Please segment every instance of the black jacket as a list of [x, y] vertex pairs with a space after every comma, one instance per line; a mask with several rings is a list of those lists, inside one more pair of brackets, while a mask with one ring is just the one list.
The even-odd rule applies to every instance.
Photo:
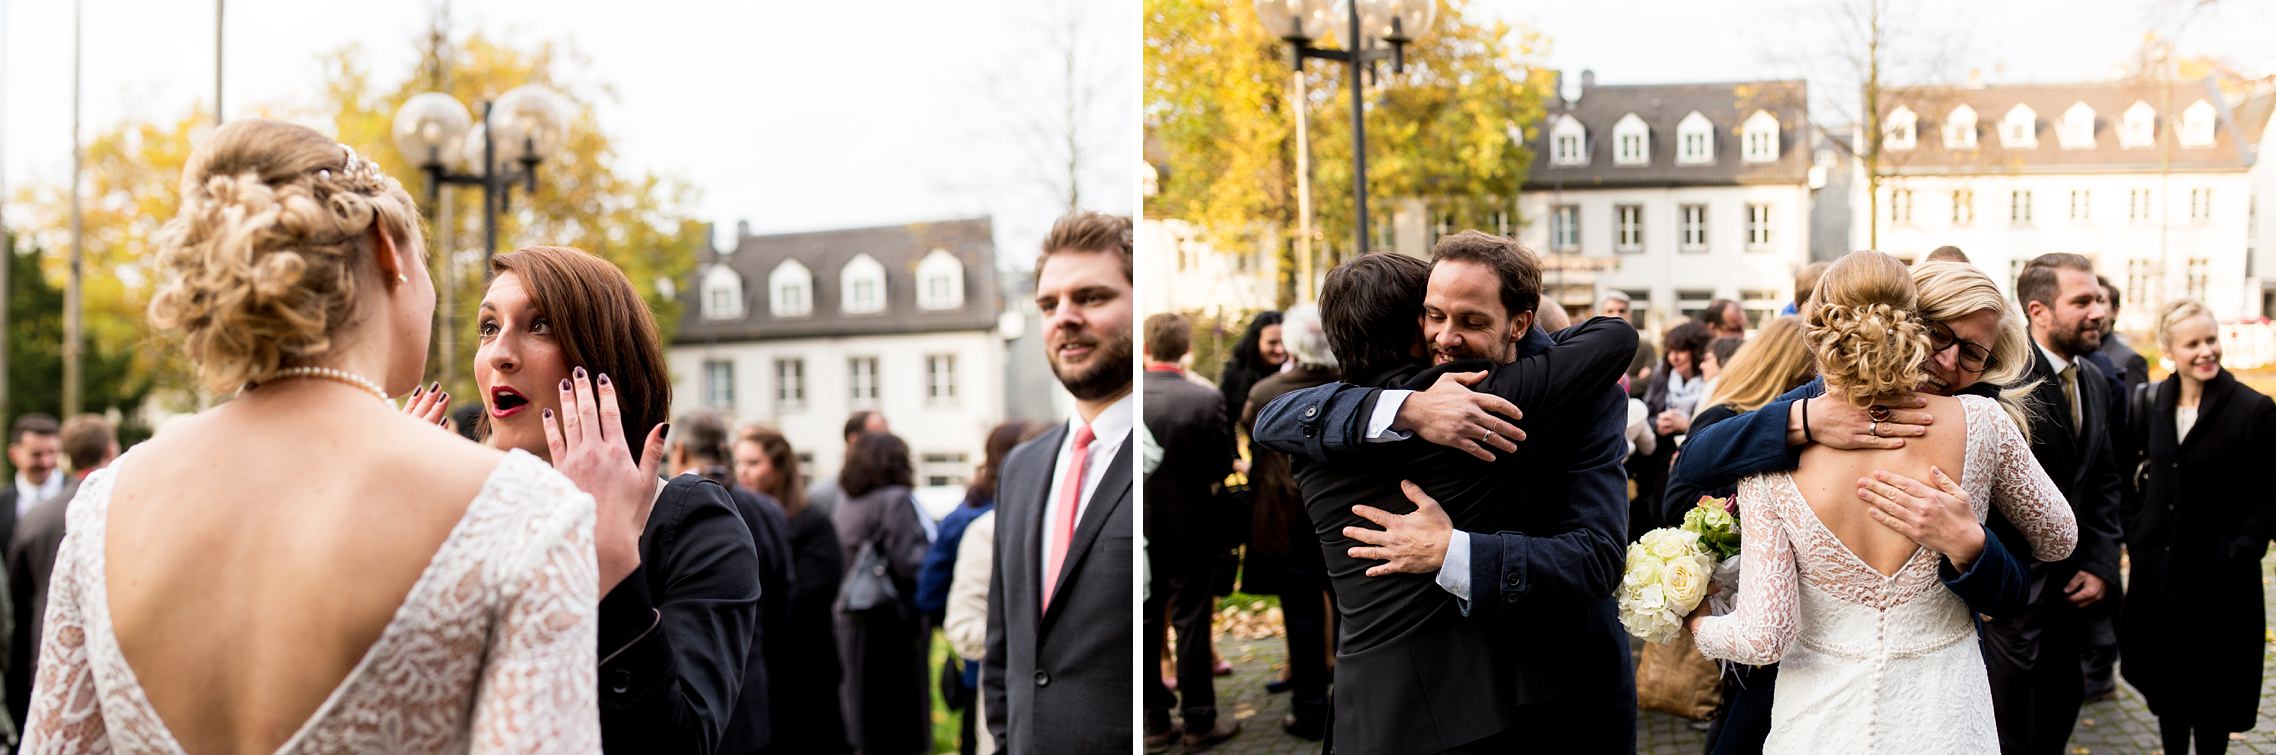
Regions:
[[834, 604], [846, 568], [835, 527], [828, 512], [810, 504], [788, 520], [788, 536], [795, 582], [790, 597], [788, 624], [783, 644], [790, 650], [783, 662], [770, 668], [770, 688], [775, 719], [784, 723], [774, 728], [770, 752], [830, 754], [849, 751], [839, 693], [843, 669], [836, 642]]
[[1208, 557], [1223, 543], [1222, 517], [1210, 516], [1216, 487], [1231, 471], [1234, 454], [1233, 428], [1224, 411], [1220, 394], [1185, 378], [1182, 372], [1149, 370], [1143, 374], [1143, 420], [1164, 452], [1159, 468], [1143, 482], [1146, 502], [1144, 517], [1149, 556], [1163, 569]]
[[736, 486], [729, 489], [736, 511], [751, 533], [759, 566], [760, 602], [752, 652], [748, 652], [742, 688], [718, 751], [725, 753], [770, 752], [773, 732], [778, 728], [803, 724], [780, 714], [784, 703], [772, 687], [769, 669], [781, 667], [790, 651], [786, 643], [794, 579], [788, 535], [789, 525], [777, 502], [771, 497]]
[[[2027, 609], [2015, 617], [1996, 617], [1986, 624], [1986, 655], [1999, 655], [1999, 668], [2034, 669], [2041, 661], [2076, 664], [2076, 660], [2041, 658], [2042, 637], [2053, 630], [2065, 637], [2080, 634], [2089, 646], [2114, 642], [2105, 624], [2089, 624], [2093, 612], [2105, 609], [2098, 604], [2081, 611], [2068, 602], [2064, 588], [2080, 572], [2092, 573], [2104, 583], [2108, 601], [2118, 598], [2121, 486], [2111, 450], [2109, 386], [2099, 369], [2083, 358], [2075, 360], [2082, 427], [2074, 429], [2064, 385], [2041, 349], [2031, 348], [2034, 365], [2029, 379], [2039, 380], [2029, 397], [2029, 437], [2033, 455], [2071, 507], [2077, 522], [2078, 542], [2071, 556], [2058, 562], [2035, 561], [2028, 539], [1995, 508], [1986, 521], [2008, 552], [2022, 562], [2028, 575]], [[1995, 696], [2003, 689], [1995, 679]]]
[[671, 479], [656, 502], [640, 541], [642, 564], [599, 602], [600, 714], [604, 749], [613, 752], [711, 753], [719, 746], [740, 690], [760, 605], [760, 566], [751, 535], [724, 488], [695, 474]]

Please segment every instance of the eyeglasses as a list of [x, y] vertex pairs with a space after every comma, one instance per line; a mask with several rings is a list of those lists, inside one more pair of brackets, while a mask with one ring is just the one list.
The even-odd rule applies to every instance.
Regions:
[[1929, 329], [1933, 353], [1939, 353], [1956, 345], [1959, 349], [1959, 367], [1972, 372], [1981, 372], [1990, 369], [1996, 362], [1991, 352], [1983, 347], [1971, 342], [1959, 339], [1949, 327], [1941, 322], [1932, 322]]

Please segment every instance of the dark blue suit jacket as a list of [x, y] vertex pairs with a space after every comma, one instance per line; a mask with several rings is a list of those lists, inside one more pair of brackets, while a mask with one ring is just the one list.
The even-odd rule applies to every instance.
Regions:
[[[1802, 448], [1787, 446], [1787, 423], [1792, 401], [1818, 396], [1824, 389], [1823, 380], [1816, 380], [1784, 395], [1761, 408], [1695, 431], [1685, 444], [1671, 473], [1663, 508], [1670, 521], [1680, 521], [1683, 511], [1691, 507], [1704, 491], [1734, 485], [1739, 478], [1760, 473], [1797, 469]], [[1954, 569], [1949, 561], [1940, 561], [1939, 570], [1943, 583], [1976, 612], [1997, 617], [2019, 615], [2029, 602], [2029, 582], [2022, 565], [1986, 526], [1984, 553], [1964, 572]], [[1996, 388], [1980, 384], [1962, 392], [1982, 393]]]

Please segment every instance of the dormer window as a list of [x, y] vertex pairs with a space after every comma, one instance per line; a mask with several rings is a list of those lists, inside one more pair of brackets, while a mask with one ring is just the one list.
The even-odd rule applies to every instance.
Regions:
[[769, 313], [775, 317], [802, 317], [812, 314], [812, 275], [810, 270], [796, 260], [785, 260], [768, 275]]
[[701, 293], [701, 310], [704, 317], [711, 320], [723, 320], [741, 318], [744, 313], [741, 277], [725, 265], [713, 265], [702, 277], [699, 289]]
[[2036, 149], [2036, 113], [2030, 107], [2018, 104], [2004, 116], [2000, 130], [2002, 146], [2008, 149]]
[[1978, 118], [1972, 107], [1963, 104], [1957, 107], [1946, 117], [1943, 129], [1942, 139], [1945, 150], [1962, 150], [1975, 149], [1977, 145], [1977, 137], [1976, 130]]
[[867, 254], [859, 254], [845, 265], [841, 272], [841, 310], [847, 314], [870, 314], [884, 311], [886, 299], [886, 282], [883, 266]]
[[2121, 148], [2127, 149], [2152, 148], [2155, 142], [2156, 114], [2154, 108], [2144, 101], [2138, 101], [2125, 111], [2119, 135]]
[[1884, 129], [1883, 147], [1890, 150], [1911, 150], [1917, 145], [1917, 115], [1907, 107], [1901, 105], [1889, 113]]
[[2180, 142], [2182, 147], [2208, 147], [2213, 146], [2216, 115], [2214, 107], [2204, 100], [2198, 100], [2183, 111], [2180, 133]]
[[1650, 152], [1649, 129], [1641, 118], [1630, 112], [1615, 124], [1614, 129], [1616, 165], [1648, 165]]
[[1569, 115], [1561, 115], [1552, 129], [1552, 166], [1579, 166], [1586, 165], [1588, 161], [1585, 127], [1576, 119]]
[[935, 249], [924, 257], [917, 266], [919, 308], [930, 310], [951, 309], [959, 307], [963, 304], [963, 266], [960, 260], [944, 249]]
[[2095, 112], [2091, 107], [2079, 101], [2064, 112], [2058, 132], [2058, 138], [2061, 148], [2066, 150], [2091, 149], [2095, 146], [2094, 133]]
[[1742, 129], [1743, 139], [1743, 161], [1751, 163], [1774, 162], [1779, 158], [1780, 125], [1777, 118], [1766, 111], [1757, 110], [1745, 123]]
[[1712, 164], [1714, 160], [1714, 126], [1704, 115], [1694, 110], [1679, 123], [1677, 130], [1679, 143], [1677, 160], [1678, 164]]

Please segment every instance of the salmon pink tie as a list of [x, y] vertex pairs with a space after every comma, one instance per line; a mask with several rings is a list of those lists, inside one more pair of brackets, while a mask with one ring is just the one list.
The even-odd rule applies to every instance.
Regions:
[[1057, 536], [1053, 543], [1047, 560], [1042, 607], [1046, 611], [1056, 589], [1066, 556], [1073, 538], [1080, 506], [1088, 449], [1096, 437], [1089, 424], [1084, 424], [1076, 433], [1063, 482], [1064, 490], [1059, 520], [1051, 523]]

